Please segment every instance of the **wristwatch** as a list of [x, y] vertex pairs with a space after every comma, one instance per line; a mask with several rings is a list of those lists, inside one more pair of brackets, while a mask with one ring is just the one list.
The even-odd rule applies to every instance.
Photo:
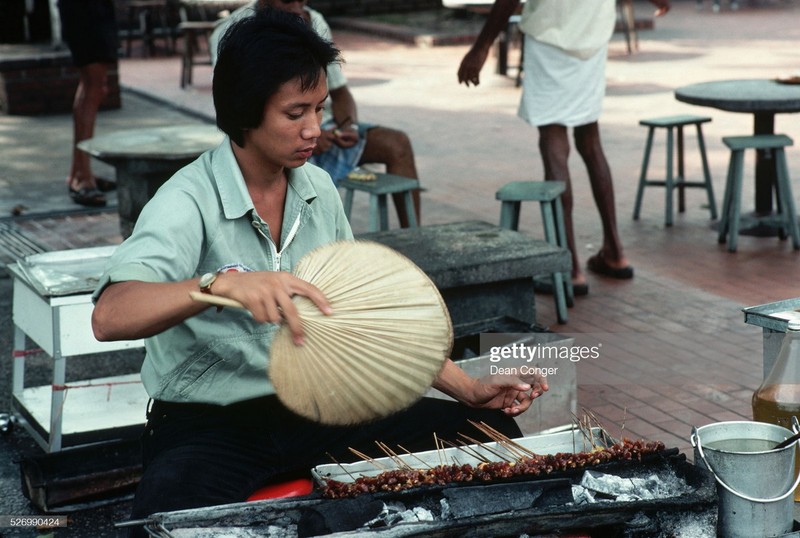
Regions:
[[218, 277], [218, 273], [214, 272], [215, 273], [207, 273], [201, 276], [199, 282], [199, 286], [201, 293], [212, 294], [211, 287]]

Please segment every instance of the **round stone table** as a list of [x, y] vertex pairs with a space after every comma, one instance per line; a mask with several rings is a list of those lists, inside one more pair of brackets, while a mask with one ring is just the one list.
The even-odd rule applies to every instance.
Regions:
[[162, 184], [181, 168], [194, 160], [204, 152], [220, 144], [225, 136], [215, 126], [204, 124], [191, 124], [120, 131], [82, 141], [78, 144], [78, 148], [96, 158], [113, 166], [116, 171], [118, 206], [121, 234], [125, 239], [129, 236], [142, 209]]
[[[731, 112], [749, 113], [754, 115], [754, 134], [774, 134], [774, 118], [776, 113], [793, 113], [800, 112], [800, 85], [782, 83], [769, 79], [751, 79], [747, 80], [725, 80], [700, 83], [681, 87], [675, 90], [676, 99], [690, 104], [715, 108]], [[755, 180], [755, 207], [757, 215], [769, 215], [772, 211], [772, 192], [774, 188], [776, 175], [774, 159], [769, 158], [763, 151], [758, 151], [756, 159]], [[744, 133], [729, 133], [735, 135]]]

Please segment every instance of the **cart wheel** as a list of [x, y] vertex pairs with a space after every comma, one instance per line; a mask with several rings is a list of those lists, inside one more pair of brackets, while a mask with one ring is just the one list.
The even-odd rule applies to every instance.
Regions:
[[16, 419], [13, 415], [8, 414], [4, 413], [0, 413], [0, 434], [5, 435], [10, 434], [13, 430]]

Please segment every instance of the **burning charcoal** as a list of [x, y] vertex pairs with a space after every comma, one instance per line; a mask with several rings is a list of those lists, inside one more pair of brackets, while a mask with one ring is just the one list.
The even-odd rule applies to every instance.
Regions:
[[377, 516], [383, 508], [383, 503], [378, 501], [354, 499], [345, 499], [327, 504], [320, 504], [303, 512], [298, 523], [298, 537], [315, 536], [342, 531], [355, 530]]

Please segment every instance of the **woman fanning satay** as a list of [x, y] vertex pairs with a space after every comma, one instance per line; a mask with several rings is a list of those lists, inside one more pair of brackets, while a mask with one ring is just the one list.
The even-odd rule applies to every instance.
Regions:
[[[512, 418], [526, 410], [547, 387], [544, 381], [502, 377], [474, 380], [448, 359], [433, 385], [459, 401], [425, 400], [394, 416], [357, 427], [327, 427], [298, 417], [281, 405], [266, 377], [270, 343], [279, 323], [287, 323], [297, 345], [303, 345], [303, 330], [291, 297], [307, 296], [324, 313], [332, 313], [329, 302], [319, 289], [289, 273], [296, 261], [320, 245], [353, 238], [337, 192], [326, 172], [306, 163], [320, 137], [320, 116], [327, 95], [326, 66], [338, 59], [338, 51], [295, 16], [277, 11], [261, 11], [231, 26], [224, 38], [214, 76], [213, 91], [219, 127], [227, 134], [225, 141], [173, 176], [144, 208], [131, 237], [117, 249], [94, 296], [93, 330], [100, 341], [146, 338], [146, 354], [141, 377], [151, 399], [143, 441], [144, 471], [134, 503], [132, 518], [139, 519], [153, 513], [243, 501], [255, 490], [280, 477], [329, 461], [329, 454], [342, 461], [351, 459], [347, 446], [375, 455], [375, 440], [416, 450], [433, 448], [433, 433], [448, 439], [467, 429], [467, 419], [486, 422], [509, 438], [520, 434]], [[241, 302], [250, 313], [228, 308], [221, 311], [190, 299], [190, 291], [198, 290]]]

